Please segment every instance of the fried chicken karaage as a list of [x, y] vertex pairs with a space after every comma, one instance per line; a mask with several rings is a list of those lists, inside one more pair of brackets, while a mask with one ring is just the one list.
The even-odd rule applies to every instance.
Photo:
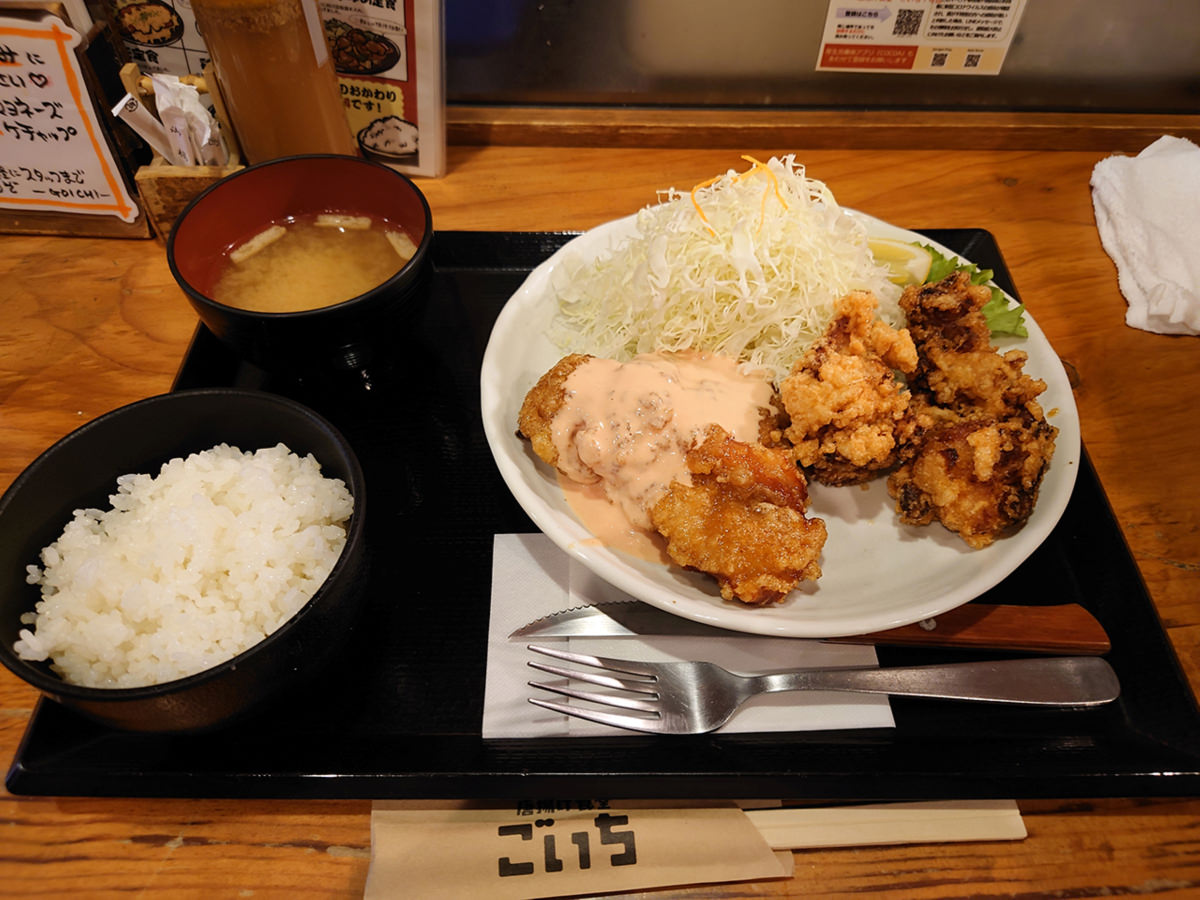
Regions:
[[593, 357], [585, 354], [572, 354], [563, 358], [544, 374], [526, 395], [518, 414], [518, 432], [529, 440], [533, 450], [538, 457], [551, 466], [558, 468], [559, 451], [554, 438], [554, 419], [566, 401], [566, 382], [570, 374]]
[[717, 579], [723, 598], [756, 605], [778, 602], [804, 580], [816, 580], [821, 574], [818, 559], [827, 536], [823, 520], [804, 516], [808, 500], [807, 482], [786, 451], [735, 440], [718, 426], [711, 426], [700, 443], [686, 453], [689, 482], [674, 481], [650, 511], [655, 529], [667, 539], [669, 555], [678, 564], [708, 573]]
[[894, 371], [913, 372], [917, 365], [916, 349], [907, 331], [893, 329], [875, 317], [876, 299], [871, 293], [859, 291], [846, 295], [825, 334], [798, 359], [788, 377], [780, 383], [780, 395], [791, 422], [785, 433], [795, 449], [797, 460], [815, 480], [831, 485], [858, 484], [894, 467], [900, 460], [900, 454], [914, 434], [915, 422], [909, 407], [909, 396]]
[[528, 438], [535, 453], [569, 479], [582, 483], [600, 483], [609, 501], [622, 511], [631, 525], [665, 537], [667, 555], [680, 565], [713, 575], [726, 599], [758, 605], [782, 600], [801, 580], [820, 577], [818, 560], [825, 538], [824, 522], [806, 519], [807, 483], [783, 440], [784, 417], [768, 380], [739, 372], [733, 361], [705, 357], [638, 359], [626, 364], [577, 354], [560, 360], [526, 395], [518, 416], [519, 433]]
[[970, 547], [983, 548], [1025, 523], [1035, 507], [1041, 481], [1053, 455], [1057, 429], [1048, 424], [1036, 398], [1047, 385], [1021, 371], [1028, 355], [1015, 349], [1001, 355], [991, 343], [990, 331], [981, 309], [990, 298], [989, 288], [971, 285], [967, 274], [958, 272], [937, 283], [907, 288], [900, 301], [918, 352], [919, 364], [910, 379], [917, 430], [913, 441], [914, 453], [888, 477], [888, 489], [905, 524], [924, 525], [936, 520], [959, 534]]
[[685, 455], [710, 423], [719, 423], [741, 440], [782, 442], [782, 414], [767, 376], [741, 372], [735, 361], [704, 354], [649, 354], [624, 362], [578, 354], [565, 357], [540, 378], [526, 396], [518, 415], [519, 433], [529, 438], [534, 452], [570, 480], [582, 484], [600, 484], [608, 498], [621, 509], [634, 526], [649, 529], [649, 509], [676, 476], [686, 476]]
[[1034, 509], [1041, 480], [1054, 448], [1055, 429], [1042, 421], [1018, 416], [1000, 420], [984, 417], [955, 420], [930, 428], [923, 436], [918, 453], [888, 477], [888, 491], [896, 500], [901, 520], [907, 524], [926, 525], [936, 520], [957, 533], [972, 548], [981, 549], [1026, 521]]
[[1023, 372], [1027, 353], [994, 348], [983, 308], [992, 294], [960, 271], [937, 283], [906, 288], [900, 302], [908, 327], [896, 330], [877, 318], [875, 296], [855, 291], [844, 298], [826, 334], [801, 355], [776, 392], [765, 379], [741, 373], [734, 362], [706, 356], [654, 355], [623, 364], [578, 353], [559, 360], [526, 395], [518, 416], [519, 433], [529, 439], [534, 453], [570, 480], [597, 485], [633, 526], [662, 536], [672, 562], [713, 576], [724, 598], [755, 606], [779, 602], [804, 581], [818, 579], [827, 530], [822, 519], [808, 516], [808, 477], [829, 485], [856, 485], [884, 475], [901, 521], [915, 526], [939, 522], [973, 548], [983, 548], [1022, 525], [1034, 510], [1041, 482], [1053, 455], [1057, 429], [1048, 424], [1037, 398], [1047, 385]]
[[965, 414], [1003, 417], [1027, 405], [1046, 389], [1046, 383], [1022, 372], [1028, 353], [1014, 349], [1002, 354], [992, 345], [990, 330], [981, 308], [991, 299], [990, 289], [981, 285], [972, 285], [966, 272], [959, 271], [937, 283], [906, 288], [900, 303], [918, 354], [918, 365], [909, 380], [913, 392], [926, 394], [931, 404]]

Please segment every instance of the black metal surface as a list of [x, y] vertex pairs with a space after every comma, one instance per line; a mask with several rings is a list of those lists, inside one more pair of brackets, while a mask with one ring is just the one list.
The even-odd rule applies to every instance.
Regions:
[[[17, 794], [155, 796], [406, 797], [771, 797], [841, 799], [1200, 795], [1200, 715], [1089, 460], [1082, 459], [1076, 490], [1059, 526], [1030, 559], [981, 601], [1029, 604], [1078, 601], [1099, 617], [1113, 641], [1109, 659], [1122, 681], [1123, 697], [1110, 707], [1085, 712], [1013, 708], [895, 699], [896, 729], [806, 733], [485, 741], [480, 737], [493, 534], [534, 530], [496, 472], [481, 426], [478, 389], [481, 358], [495, 315], [532, 267], [569, 238], [570, 234], [445, 232], [436, 235], [432, 304], [404, 357], [392, 368], [346, 384], [277, 384], [229, 355], [205, 330], [198, 331], [175, 386], [232, 385], [278, 390], [315, 407], [343, 430], [361, 457], [371, 498], [368, 534], [373, 558], [367, 627], [322, 685], [280, 700], [253, 721], [213, 735], [181, 738], [121, 734], [98, 727], [48, 701], [40, 702], [9, 772], [7, 788]], [[994, 271], [1001, 287], [1015, 293], [992, 235], [980, 230], [936, 230], [923, 233]], [[884, 664], [979, 658], [978, 652], [882, 648]]]

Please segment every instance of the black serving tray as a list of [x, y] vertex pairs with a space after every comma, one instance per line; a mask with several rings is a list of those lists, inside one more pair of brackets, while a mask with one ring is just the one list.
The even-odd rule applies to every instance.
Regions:
[[[479, 406], [480, 362], [495, 316], [529, 271], [573, 235], [562, 233], [441, 232], [435, 237], [430, 307], [391, 369], [320, 384], [277, 382], [233, 357], [201, 327], [178, 373], [175, 389], [231, 384], [286, 393], [324, 413], [346, 433], [362, 458], [370, 497], [368, 533], [373, 555], [368, 620], [341, 661], [318, 683], [282, 698], [252, 720], [206, 736], [149, 736], [108, 731], [47, 700], [39, 702], [7, 776], [12, 793], [66, 795], [374, 798], [767, 797], [849, 800], [1200, 795], [1200, 714], [1085, 452], [1067, 511], [1049, 539], [1011, 576], [979, 600], [1021, 604], [1079, 602], [1097, 615], [1112, 639], [1111, 661], [1123, 684], [1120, 701], [1095, 711], [1063, 711], [895, 699], [896, 729], [668, 737], [484, 740], [481, 735], [493, 534], [536, 530], [501, 481], [484, 437]], [[994, 272], [1000, 286], [1016, 295], [995, 240], [984, 230], [959, 229], [922, 232]], [[978, 652], [880, 648], [884, 665], [981, 657]]]

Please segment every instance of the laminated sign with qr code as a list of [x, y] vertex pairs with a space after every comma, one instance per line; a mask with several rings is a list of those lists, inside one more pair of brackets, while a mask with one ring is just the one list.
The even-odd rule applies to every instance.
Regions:
[[1018, 24], [1026, 0], [830, 0], [817, 66], [817, 70], [967, 75], [998, 75]]

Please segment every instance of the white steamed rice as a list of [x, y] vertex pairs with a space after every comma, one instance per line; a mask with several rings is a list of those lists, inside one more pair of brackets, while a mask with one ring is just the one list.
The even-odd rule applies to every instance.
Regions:
[[283, 444], [250, 452], [224, 444], [165, 464], [158, 475], [130, 474], [119, 477], [109, 510], [77, 510], [59, 538], [40, 552], [41, 566], [28, 565], [28, 582], [41, 587], [42, 600], [21, 621], [34, 629], [23, 629], [13, 648], [22, 659], [52, 661], [53, 668], [70, 684], [115, 688], [156, 684], [203, 671], [244, 651], [277, 629], [302, 607], [327, 577], [343, 548], [354, 501], [342, 480], [323, 477], [313, 456], [300, 457]]

